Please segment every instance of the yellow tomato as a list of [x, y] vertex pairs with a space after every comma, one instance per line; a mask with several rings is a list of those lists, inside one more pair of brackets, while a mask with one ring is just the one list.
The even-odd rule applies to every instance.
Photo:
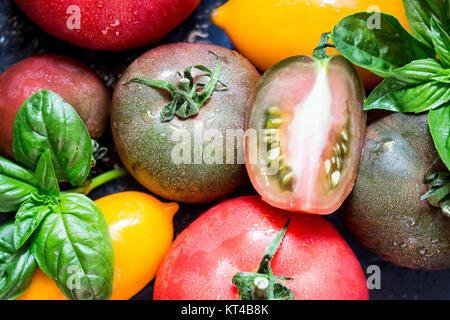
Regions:
[[[177, 203], [163, 203], [149, 194], [138, 192], [123, 192], [104, 197], [95, 201], [103, 213], [108, 224], [114, 249], [115, 264], [112, 300], [128, 300], [146, 286], [154, 277], [158, 267], [173, 240], [173, 229], [172, 218], [179, 208]], [[34, 300], [56, 300], [65, 299], [63, 295], [54, 282], [39, 269], [34, 275], [31, 286], [19, 299]]]
[[[313, 49], [317, 47], [322, 33], [332, 31], [334, 25], [347, 15], [362, 11], [373, 11], [378, 10], [396, 16], [404, 27], [408, 25], [403, 6], [401, 0], [231, 0], [213, 12], [211, 16], [213, 23], [225, 30], [236, 48], [259, 68], [264, 71], [277, 62], [291, 56], [298, 55], [312, 55]], [[366, 73], [362, 75], [367, 88], [379, 82], [379, 78], [373, 75], [368, 77]]]

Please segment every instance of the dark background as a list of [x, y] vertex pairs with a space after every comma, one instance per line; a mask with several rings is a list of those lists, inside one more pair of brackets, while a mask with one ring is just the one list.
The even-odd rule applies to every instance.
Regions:
[[[118, 53], [110, 52], [100, 52], [83, 49], [58, 40], [44, 33], [23, 14], [11, 0], [0, 0], [0, 72], [9, 66], [25, 58], [42, 53], [55, 53], [69, 56], [81, 61], [97, 72], [112, 93], [118, 79], [127, 66], [137, 57], [153, 46], [147, 46]], [[399, 267], [384, 261], [359, 244], [349, 233], [342, 224], [337, 213], [326, 217], [335, 225], [354, 251], [365, 272], [369, 265], [378, 265], [381, 270], [381, 289], [369, 291], [371, 299], [450, 299], [450, 269], [439, 271], [417, 271]], [[177, 42], [206, 42], [232, 48], [232, 44], [224, 32], [210, 23], [209, 16], [212, 10], [225, 2], [225, 0], [203, 0], [201, 4], [191, 16], [164, 39], [162, 43]], [[174, 219], [176, 235], [180, 232], [203, 212], [216, 203], [204, 205], [187, 205], [181, 204], [180, 209]], [[130, 176], [110, 183], [92, 192], [91, 197], [95, 199], [108, 194], [129, 190], [146, 191], [135, 181]], [[114, 150], [109, 131], [100, 143], [111, 149], [107, 157], [100, 162], [92, 174], [100, 173], [121, 164]], [[153, 282], [136, 295], [134, 299], [152, 299], [153, 291]], [[255, 192], [250, 186], [229, 197], [234, 197]], [[2, 214], [0, 218], [0, 223], [12, 218], [12, 214]]]

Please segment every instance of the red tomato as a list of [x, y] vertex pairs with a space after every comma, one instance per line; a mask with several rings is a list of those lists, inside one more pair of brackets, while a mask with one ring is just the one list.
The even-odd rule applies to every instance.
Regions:
[[108, 91], [97, 75], [81, 63], [66, 57], [46, 54], [32, 57], [21, 61], [5, 70], [0, 76], [0, 154], [12, 158], [12, 130], [16, 114], [23, 103], [34, 93], [41, 89], [51, 90], [58, 94], [75, 109], [85, 123], [92, 138], [100, 139], [104, 132], [109, 112], [110, 99]]
[[56, 37], [82, 47], [98, 50], [110, 50], [117, 51], [136, 47], [151, 43], [155, 43], [162, 39], [165, 35], [190, 15], [200, 2], [199, 0], [77, 0], [14, 0], [18, 5], [30, 18], [34, 22], [47, 32]]
[[295, 281], [286, 281], [285, 285], [293, 291], [296, 299], [368, 299], [368, 290], [364, 274], [358, 261], [351, 250], [332, 224], [319, 216], [291, 214], [268, 205], [257, 196], [246, 196], [224, 202], [214, 207], [202, 215], [178, 236], [158, 271], [154, 291], [154, 299], [217, 299], [232, 300], [238, 298], [238, 291], [232, 283], [233, 276], [238, 272], [256, 272], [268, 246], [287, 221], [287, 215], [292, 218], [284, 238], [272, 261], [272, 269], [275, 276], [293, 277]]

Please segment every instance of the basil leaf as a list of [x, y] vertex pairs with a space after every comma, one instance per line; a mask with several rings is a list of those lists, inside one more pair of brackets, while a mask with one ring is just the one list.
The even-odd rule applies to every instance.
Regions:
[[92, 143], [88, 132], [83, 122], [74, 109], [55, 93], [47, 90], [40, 90], [29, 98], [21, 107], [16, 116], [13, 128], [13, 148], [15, 159], [29, 168], [34, 170], [40, 157], [47, 149], [51, 151], [52, 159], [58, 181], [68, 181], [74, 186], [81, 185], [89, 174], [92, 154]]
[[445, 31], [438, 21], [433, 17], [431, 21], [432, 41], [437, 54], [440, 60], [445, 67], [450, 68], [450, 38], [449, 34]]
[[20, 208], [16, 215], [15, 222], [14, 243], [16, 250], [20, 249], [24, 245], [37, 229], [40, 225], [43, 220], [48, 214], [52, 212], [54, 205], [55, 205], [53, 201], [47, 197], [34, 196], [24, 203]]
[[445, 6], [449, 7], [448, 0], [403, 0], [405, 11], [411, 30], [416, 38], [424, 44], [433, 49], [433, 33], [430, 25], [430, 21], [433, 16], [437, 17], [443, 25], [447, 25], [446, 9]]
[[62, 193], [59, 202], [44, 220], [37, 232], [32, 244], [32, 249], [39, 266], [49, 277], [53, 279], [68, 299], [107, 299], [111, 297], [114, 267], [113, 248], [106, 222], [101, 212], [94, 202], [82, 194]]
[[[396, 18], [390, 15], [382, 13], [375, 13], [362, 12], [345, 17], [335, 26], [333, 31], [330, 36], [334, 44], [339, 52], [352, 62], [364, 68], [369, 70], [382, 77], [386, 77], [392, 74], [394, 70], [418, 59], [434, 58], [434, 51], [425, 46], [411, 35], [400, 23]], [[371, 28], [367, 25], [374, 13], [380, 15], [380, 28]]]
[[450, 69], [446, 69], [444, 70], [443, 70], [436, 75], [432, 77], [432, 80], [434, 80], [450, 84]]
[[387, 78], [370, 94], [365, 103], [364, 110], [381, 109], [404, 113], [409, 112], [420, 113], [432, 109], [437, 108], [450, 101], [450, 85], [444, 81], [433, 80], [433, 72], [436, 71], [436, 75], [440, 74], [439, 67], [437, 60], [427, 59], [424, 60], [418, 60], [396, 70], [393, 75]]
[[0, 157], [0, 212], [13, 212], [18, 210], [21, 204], [29, 198], [31, 194], [38, 191], [38, 184], [33, 173], [23, 168], [4, 158]]
[[450, 103], [444, 106], [430, 111], [428, 115], [428, 122], [431, 134], [437, 150], [442, 160], [450, 171]]
[[413, 85], [422, 84], [434, 79], [435, 78], [444, 75], [447, 71], [442, 66], [436, 59], [423, 59], [419, 60], [416, 60], [403, 67], [396, 69], [392, 75], [395, 78], [403, 81], [409, 85]]
[[37, 265], [29, 247], [16, 251], [14, 244], [14, 224], [11, 222], [0, 227], [0, 299], [14, 299], [21, 295], [29, 286], [32, 280], [33, 275], [36, 269]]
[[59, 185], [56, 176], [51, 157], [50, 150], [46, 150], [42, 155], [38, 161], [35, 174], [38, 181], [40, 187], [40, 191], [47, 195], [54, 196], [59, 196], [60, 192]]

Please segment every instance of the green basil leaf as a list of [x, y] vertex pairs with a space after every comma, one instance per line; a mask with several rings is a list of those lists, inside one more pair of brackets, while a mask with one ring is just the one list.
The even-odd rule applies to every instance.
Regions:
[[25, 247], [18, 251], [16, 251], [14, 244], [14, 232], [15, 228], [13, 223], [9, 222], [0, 227], [0, 299], [14, 299], [21, 295], [29, 286], [31, 284], [32, 278], [37, 266], [36, 262], [29, 247]]
[[450, 83], [450, 69], [446, 69], [444, 70], [443, 70], [436, 75], [431, 78], [433, 80], [434, 80], [446, 83]]
[[40, 90], [29, 98], [21, 107], [16, 116], [13, 128], [13, 148], [15, 159], [29, 168], [35, 170], [38, 160], [47, 149], [51, 151], [52, 159], [58, 181], [68, 181], [74, 186], [82, 184], [89, 174], [92, 154], [92, 143], [88, 132], [83, 122], [74, 109], [55, 93], [47, 90]]
[[409, 85], [414, 85], [426, 83], [435, 78], [446, 74], [447, 70], [444, 69], [440, 63], [440, 62], [435, 59], [422, 59], [420, 60], [416, 60], [403, 67], [396, 69], [391, 76], [403, 81]]
[[55, 204], [52, 200], [47, 197], [34, 196], [24, 203], [20, 208], [16, 215], [14, 225], [15, 225], [14, 242], [16, 250], [19, 250], [28, 240], [38, 228], [45, 217], [50, 213], [51, 213]]
[[450, 171], [450, 103], [444, 106], [436, 109], [430, 110], [428, 117], [428, 121], [431, 134], [437, 150], [442, 160]]
[[47, 195], [54, 196], [59, 196], [60, 192], [58, 181], [55, 172], [52, 161], [51, 156], [50, 150], [46, 150], [39, 159], [37, 164], [36, 169], [35, 175], [40, 187], [40, 191]]
[[450, 68], [450, 37], [448, 33], [444, 29], [440, 23], [433, 17], [431, 21], [431, 25], [432, 39], [433, 44], [439, 59], [445, 67]]
[[437, 17], [437, 18], [441, 24], [446, 25], [448, 17], [446, 17], [446, 6], [448, 9], [448, 0], [403, 0], [405, 11], [411, 30], [416, 38], [429, 47], [433, 49], [433, 33], [430, 25], [430, 21], [433, 16]]
[[0, 157], [0, 212], [13, 212], [18, 210], [21, 204], [29, 198], [31, 194], [38, 191], [38, 183], [33, 173], [23, 168], [4, 158]]
[[[334, 44], [339, 52], [352, 62], [364, 68], [369, 70], [382, 77], [386, 77], [392, 74], [394, 70], [407, 64], [415, 60], [429, 58], [434, 58], [435, 55], [433, 51], [413, 37], [400, 23], [396, 18], [388, 14], [378, 13], [361, 12], [345, 17], [335, 26], [333, 31], [330, 36]], [[368, 23], [374, 14], [380, 15], [380, 28], [369, 28]]]
[[114, 267], [113, 247], [106, 222], [101, 212], [94, 202], [82, 194], [62, 193], [59, 202], [50, 214], [45, 218], [33, 239], [32, 249], [39, 266], [49, 277], [53, 279], [68, 299], [107, 299], [111, 297]]
[[433, 70], [438, 71], [436, 59], [433, 63], [432, 59], [414, 61], [402, 68], [397, 69], [391, 76], [387, 78], [370, 94], [365, 103], [365, 110], [382, 109], [403, 113], [410, 112], [420, 113], [432, 109], [437, 108], [450, 101], [450, 85], [444, 81], [433, 80]]

